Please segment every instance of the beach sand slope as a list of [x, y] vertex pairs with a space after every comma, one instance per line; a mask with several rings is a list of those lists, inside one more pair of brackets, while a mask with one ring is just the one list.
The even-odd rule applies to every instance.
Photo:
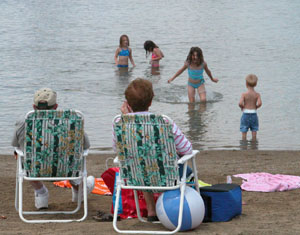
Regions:
[[[267, 193], [242, 191], [243, 199], [245, 204], [241, 215], [228, 222], [203, 223], [195, 230], [185, 233], [177, 233], [180, 234], [300, 234], [300, 227], [299, 223], [300, 219], [300, 189], [290, 191]], [[99, 210], [110, 212], [112, 197], [90, 194], [88, 200], [88, 209], [89, 213], [87, 218], [84, 222], [78, 223], [71, 223], [61, 224], [57, 223], [43, 224], [28, 224], [21, 221], [14, 207], [16, 166], [16, 162], [13, 156], [2, 155], [0, 165], [1, 169], [0, 176], [1, 197], [0, 204], [0, 233], [3, 234], [79, 234], [116, 234], [112, 226], [112, 222], [95, 222], [92, 217]], [[211, 184], [226, 183], [226, 176], [242, 173], [259, 172], [266, 172], [274, 174], [279, 174], [300, 175], [299, 158], [300, 160], [300, 151], [228, 151], [201, 151], [197, 158], [199, 179]], [[71, 201], [71, 190], [56, 187], [51, 183], [46, 183], [50, 193], [49, 208], [57, 210], [75, 207]], [[88, 174], [98, 177], [105, 171], [105, 161], [108, 157], [112, 157], [115, 155], [103, 154], [88, 155], [87, 166]], [[121, 229], [164, 229], [162, 225], [157, 225], [141, 223], [136, 219], [122, 220], [119, 224]], [[28, 182], [24, 182], [24, 210], [28, 209], [34, 210], [34, 196], [33, 191]], [[234, 183], [241, 184], [241, 179], [237, 178], [232, 178]], [[66, 218], [62, 215], [57, 216], [50, 216], [50, 218]], [[81, 208], [80, 212], [82, 216], [83, 209]]]

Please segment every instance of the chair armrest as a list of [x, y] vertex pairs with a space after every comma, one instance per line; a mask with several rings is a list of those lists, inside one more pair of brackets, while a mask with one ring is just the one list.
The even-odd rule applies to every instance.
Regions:
[[15, 146], [14, 151], [17, 153], [18, 157], [23, 157], [24, 155], [23, 151], [20, 149], [16, 147]]
[[85, 149], [87, 150], [84, 150], [83, 155], [85, 157], [89, 156], [88, 155], [89, 149]]
[[177, 160], [178, 164], [182, 164], [189, 160], [190, 159], [194, 157], [195, 157], [196, 154], [200, 152], [197, 150], [193, 150], [191, 154], [189, 154], [182, 156], [178, 161]]

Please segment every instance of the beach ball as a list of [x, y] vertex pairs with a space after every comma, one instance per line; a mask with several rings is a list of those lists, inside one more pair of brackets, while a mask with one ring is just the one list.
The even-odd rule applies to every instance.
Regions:
[[[203, 200], [199, 193], [191, 187], [186, 186], [184, 197], [183, 214], [182, 223], [180, 231], [190, 230], [195, 228], [199, 226], [203, 221], [205, 212], [205, 208]], [[175, 190], [167, 191], [161, 194], [158, 199], [156, 203], [156, 212], [159, 219], [162, 224], [168, 229], [173, 230], [177, 227], [178, 223], [179, 210], [180, 198], [180, 189]]]

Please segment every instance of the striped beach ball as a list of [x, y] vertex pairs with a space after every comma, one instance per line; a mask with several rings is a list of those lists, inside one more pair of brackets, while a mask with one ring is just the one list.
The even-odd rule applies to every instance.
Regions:
[[[180, 231], [190, 230], [195, 228], [199, 226], [202, 222], [204, 217], [205, 209], [204, 203], [202, 198], [198, 192], [192, 188], [187, 186], [185, 192], [184, 196], [183, 217], [181, 226]], [[178, 223], [179, 208], [180, 200], [180, 189], [175, 190], [167, 191], [161, 194], [156, 203], [156, 212], [159, 219], [162, 224], [168, 229], [173, 230], [177, 227]]]

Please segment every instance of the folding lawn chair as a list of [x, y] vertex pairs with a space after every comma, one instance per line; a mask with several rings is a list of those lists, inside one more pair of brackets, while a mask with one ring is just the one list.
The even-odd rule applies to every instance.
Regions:
[[[18, 155], [16, 182], [16, 190], [15, 205], [20, 217], [24, 222], [31, 223], [60, 222], [83, 221], [86, 217], [88, 212], [87, 205], [87, 182], [86, 157], [88, 154], [88, 150], [83, 150], [84, 132], [84, 120], [82, 112], [71, 110], [37, 110], [26, 113], [25, 122], [25, 130], [24, 153], [19, 149], [15, 149]], [[79, 211], [81, 204], [81, 200], [78, 196], [77, 208], [71, 211], [23, 211], [23, 194], [22, 190], [23, 180], [36, 181], [76, 180], [79, 179], [83, 181], [83, 187], [79, 187], [79, 195], [81, 195], [83, 189], [84, 214], [82, 218], [78, 219], [69, 219], [53, 220], [45, 219], [41, 220], [33, 219], [25, 219], [23, 215], [56, 214], [74, 214]]]
[[[117, 190], [114, 210], [113, 227], [117, 232], [122, 233], [167, 234], [171, 234], [176, 233], [180, 229], [182, 222], [184, 195], [186, 184], [187, 161], [192, 159], [192, 167], [195, 179], [195, 188], [200, 194], [199, 189], [197, 173], [195, 158], [198, 151], [194, 150], [192, 154], [183, 156], [179, 160], [177, 156], [174, 137], [172, 130], [173, 122], [170, 118], [164, 115], [158, 115], [150, 114], [144, 115], [139, 114], [135, 115], [118, 115], [113, 120], [114, 134], [116, 138], [116, 142], [117, 156], [114, 161], [120, 168], [120, 173], [117, 179]], [[133, 189], [137, 214], [138, 218], [141, 222], [147, 222], [141, 217], [138, 199], [137, 190], [160, 192], [168, 190], [180, 189], [180, 201], [178, 221], [178, 225], [176, 229], [171, 231], [120, 230], [117, 226], [117, 216], [121, 189]], [[180, 180], [178, 166], [179, 163], [184, 165], [182, 178]]]

